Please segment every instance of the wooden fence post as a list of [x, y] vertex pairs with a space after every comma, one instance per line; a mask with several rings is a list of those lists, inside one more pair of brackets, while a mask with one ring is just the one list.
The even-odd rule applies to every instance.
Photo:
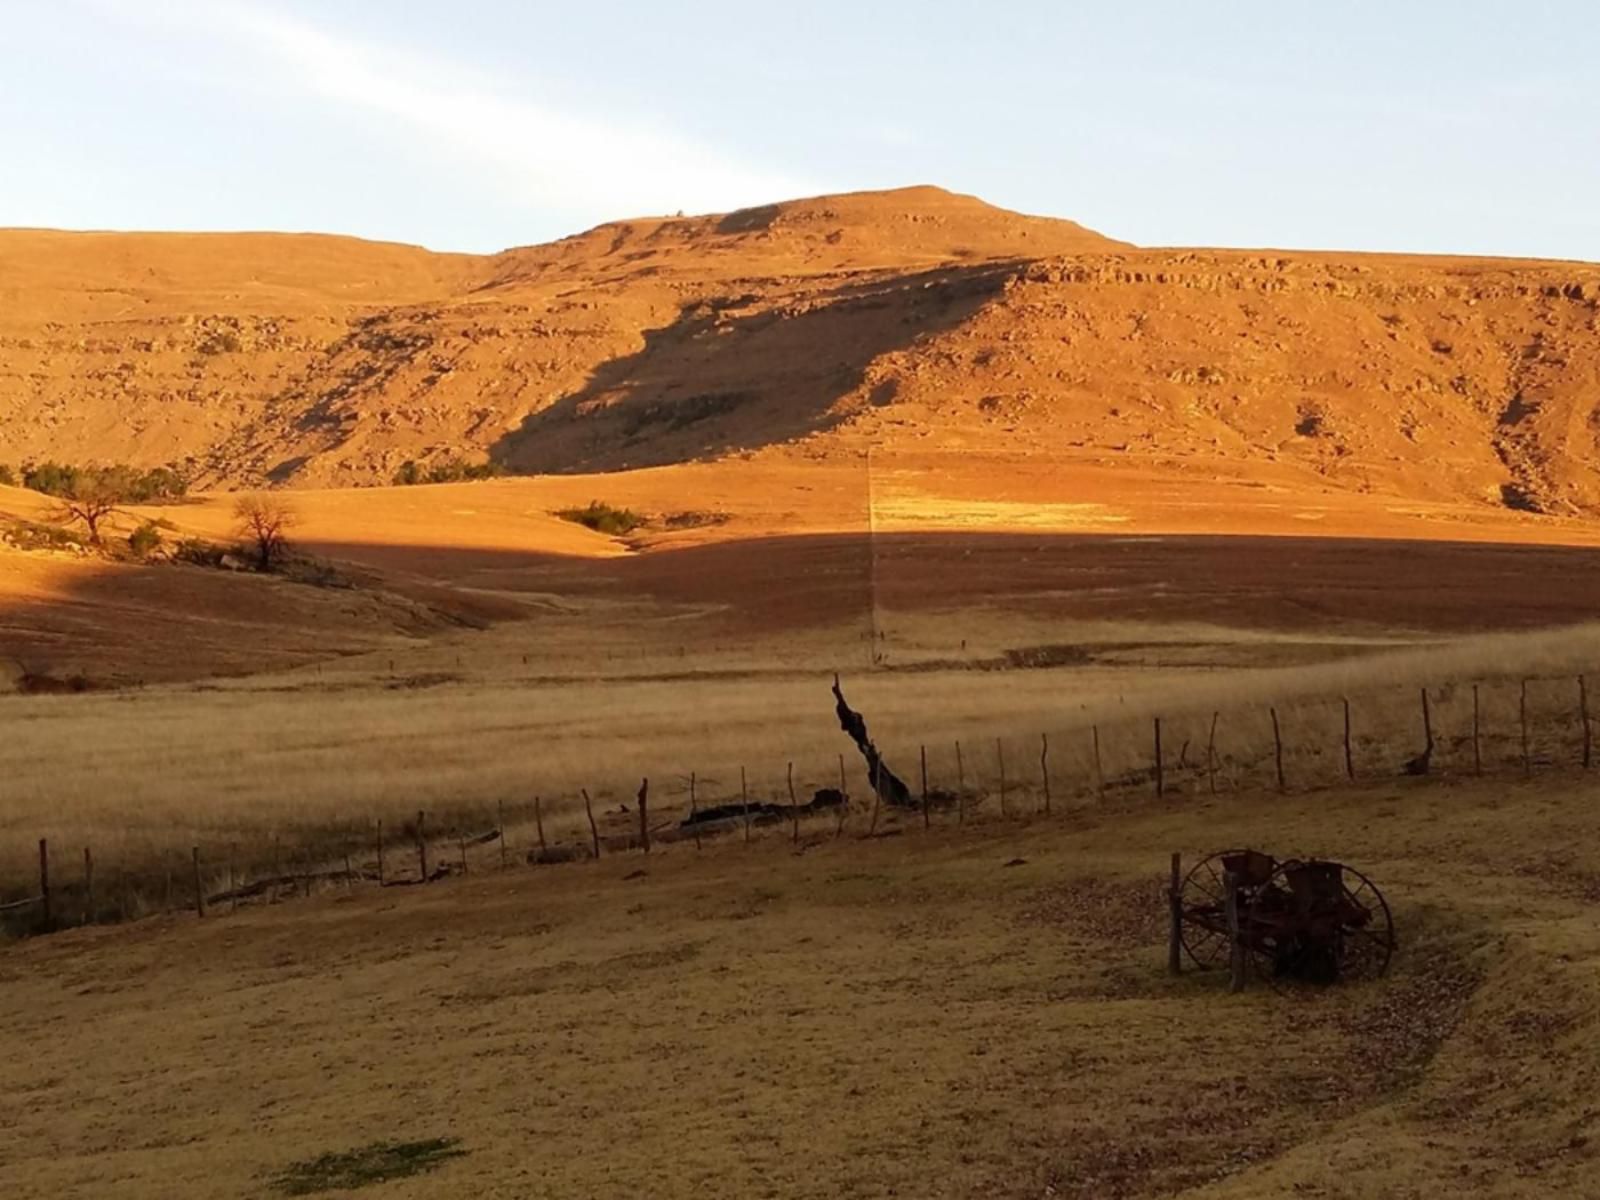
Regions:
[[1008, 816], [1007, 787], [1003, 749], [1003, 742], [1002, 738], [996, 738], [996, 747], [999, 778], [1000, 807], [1002, 817]]
[[958, 785], [957, 803], [958, 811], [958, 825], [963, 825], [966, 807], [966, 793], [964, 781], [964, 768], [960, 741], [956, 740], [955, 745]]
[[1528, 683], [1527, 679], [1523, 679], [1521, 683], [1519, 703], [1519, 718], [1521, 734], [1521, 753], [1524, 776], [1531, 775], [1531, 760], [1527, 709]]
[[1153, 721], [1154, 729], [1154, 776], [1156, 796], [1160, 798], [1164, 793], [1164, 769], [1162, 747], [1161, 719], [1158, 715]]
[[237, 843], [230, 843], [229, 852], [229, 876], [230, 912], [237, 912], [238, 900]]
[[836, 838], [841, 836], [849, 807], [849, 799], [843, 753], [838, 756], [840, 786], [839, 791], [841, 802], [838, 807], [838, 813], [836, 825]]
[[1275, 747], [1275, 763], [1278, 792], [1282, 793], [1286, 792], [1286, 783], [1283, 760], [1283, 748], [1280, 725], [1275, 706], [1269, 709], [1273, 728]]
[[544, 852], [547, 848], [545, 832], [542, 820], [542, 803], [540, 795], [536, 794], [534, 801], [536, 824], [536, 834], [538, 838], [540, 851]]
[[192, 847], [193, 881], [196, 912], [198, 917], [203, 919], [206, 915], [206, 904], [202, 881], [202, 873], [199, 846]]
[[650, 831], [648, 821], [648, 794], [649, 788], [648, 777], [644, 777], [637, 795], [641, 844], [643, 853], [648, 854], [651, 848], [650, 839]]
[[49, 875], [49, 855], [47, 838], [40, 838], [38, 843], [39, 857], [39, 883], [41, 911], [43, 924], [47, 929], [52, 926], [53, 911]]
[[499, 836], [500, 861], [502, 870], [506, 869], [508, 862], [508, 855], [503, 800], [497, 800], [497, 824]]
[[921, 802], [922, 813], [925, 831], [930, 827], [929, 804], [926, 744], [919, 746], [920, 762]]
[[459, 855], [462, 875], [465, 876], [469, 873], [465, 839], [464, 834], [458, 834], [458, 839]]
[[1423, 686], [1420, 690], [1422, 712], [1425, 736], [1425, 748], [1421, 760], [1421, 774], [1428, 774], [1431, 770], [1431, 757], [1435, 747], [1435, 742], [1431, 719], [1431, 707], [1427, 687]]
[[600, 857], [600, 843], [597, 826], [594, 816], [590, 797], [586, 789], [580, 789], [585, 802], [586, 813], [591, 830], [592, 848], [593, 856], [597, 861]]
[[[690, 816], [693, 817], [697, 812], [697, 772], [691, 771], [689, 782]], [[703, 849], [700, 828], [698, 823], [691, 822], [691, 829], [697, 851]]]
[[1342, 699], [1343, 711], [1343, 748], [1347, 779], [1352, 781], [1356, 779], [1353, 758], [1351, 709], [1349, 701], [1347, 697]]
[[1592, 731], [1590, 723], [1587, 698], [1586, 680], [1583, 675], [1578, 675], [1579, 711], [1582, 728], [1582, 767], [1587, 770], [1592, 766]]
[[350, 856], [347, 850], [344, 855], [345, 880], [347, 891], [353, 889], [354, 877]]
[[419, 881], [425, 883], [428, 879], [427, 847], [425, 829], [425, 811], [419, 810], [417, 817], [417, 826], [416, 830], [419, 867]]
[[1049, 746], [1047, 733], [1041, 733], [1041, 754], [1040, 759], [1044, 806], [1044, 813], [1049, 816], [1051, 812], [1051, 795], [1050, 776], [1048, 760]]
[[1097, 797], [1103, 800], [1105, 793], [1105, 780], [1102, 761], [1098, 725], [1094, 724], [1091, 728], [1092, 732], [1093, 752], [1096, 780]]
[[1230, 993], [1237, 993], [1243, 990], [1245, 983], [1245, 951], [1241, 935], [1238, 878], [1233, 871], [1225, 871], [1223, 883], [1225, 891], [1225, 914], [1229, 937]]
[[799, 807], [795, 791], [793, 777], [793, 764], [791, 760], [787, 766], [787, 788], [790, 801], [790, 807], [792, 826], [792, 844], [798, 844], [799, 838]]
[[1208, 785], [1211, 796], [1216, 796], [1216, 770], [1215, 737], [1219, 714], [1214, 710], [1209, 729], [1207, 748], [1207, 763]]
[[1177, 975], [1181, 973], [1181, 932], [1182, 914], [1181, 891], [1181, 853], [1173, 852], [1171, 856], [1169, 890], [1168, 894], [1170, 926], [1169, 932], [1168, 963], [1169, 974]]
[[1475, 682], [1472, 687], [1473, 708], [1472, 723], [1472, 741], [1474, 764], [1474, 774], [1481, 776], [1482, 772], [1481, 744], [1480, 739], [1480, 692], [1479, 685]]
[[86, 845], [83, 851], [85, 901], [84, 924], [93, 924], [95, 917], [94, 875], [92, 849]]

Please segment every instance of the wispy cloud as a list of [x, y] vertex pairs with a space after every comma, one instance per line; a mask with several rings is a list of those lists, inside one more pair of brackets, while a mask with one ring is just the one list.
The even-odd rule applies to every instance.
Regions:
[[645, 119], [617, 119], [567, 111], [520, 95], [507, 82], [440, 57], [362, 39], [258, 5], [218, 0], [184, 6], [186, 30], [233, 42], [264, 69], [274, 90], [326, 102], [355, 114], [378, 116], [415, 140], [421, 157], [478, 170], [486, 189], [506, 200], [610, 217], [677, 211], [721, 211], [820, 190], [794, 175], [755, 164]]

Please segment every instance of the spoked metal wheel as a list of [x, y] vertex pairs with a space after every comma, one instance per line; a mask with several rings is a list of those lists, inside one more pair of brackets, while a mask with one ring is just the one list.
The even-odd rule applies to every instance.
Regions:
[[1192, 867], [1183, 880], [1180, 889], [1182, 920], [1180, 931], [1181, 941], [1190, 958], [1201, 969], [1225, 968], [1229, 961], [1229, 941], [1226, 918], [1226, 898], [1223, 859], [1243, 851], [1223, 850], [1206, 857]]
[[1322, 983], [1376, 978], [1385, 972], [1396, 947], [1392, 915], [1379, 889], [1359, 871], [1339, 863], [1290, 861], [1279, 865], [1265, 886], [1255, 892], [1241, 912], [1242, 933], [1257, 975], [1274, 983], [1297, 982]]
[[1387, 970], [1397, 944], [1391, 912], [1380, 890], [1359, 871], [1344, 865], [1342, 869], [1347, 918], [1341, 927], [1341, 977], [1348, 979], [1370, 979], [1382, 976]]

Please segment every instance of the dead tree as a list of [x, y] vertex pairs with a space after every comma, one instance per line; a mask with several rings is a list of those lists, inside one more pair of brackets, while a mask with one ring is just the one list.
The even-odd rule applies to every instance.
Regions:
[[269, 496], [247, 495], [239, 498], [234, 507], [234, 515], [238, 536], [252, 548], [259, 571], [270, 572], [277, 566], [287, 551], [287, 534], [295, 523], [295, 513], [282, 501]]
[[899, 808], [914, 808], [919, 806], [919, 802], [908, 785], [890, 770], [874, 743], [869, 738], [864, 716], [849, 707], [843, 695], [839, 679], [836, 675], [831, 689], [836, 700], [836, 711], [842, 730], [850, 737], [862, 754], [868, 768], [868, 780], [876, 796], [891, 806]]

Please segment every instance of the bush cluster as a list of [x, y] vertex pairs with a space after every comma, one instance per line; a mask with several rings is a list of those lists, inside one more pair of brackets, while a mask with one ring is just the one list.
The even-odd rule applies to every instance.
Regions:
[[[22, 486], [58, 498], [81, 496], [93, 489], [124, 503], [144, 504], [182, 500], [188, 491], [188, 480], [174, 468], [166, 466], [145, 470], [123, 465], [88, 467], [47, 461], [23, 464], [21, 474]], [[11, 472], [7, 468], [0, 482], [7, 482]]]
[[613, 536], [621, 536], [633, 531], [646, 523], [646, 517], [625, 508], [618, 508], [598, 500], [592, 500], [586, 507], [559, 510], [554, 514], [559, 518], [579, 524], [597, 532]]
[[475, 464], [467, 462], [459, 457], [453, 457], [430, 465], [425, 465], [412, 460], [405, 461], [392, 478], [395, 485], [403, 486], [473, 481], [494, 478], [505, 473], [499, 464], [487, 461]]

